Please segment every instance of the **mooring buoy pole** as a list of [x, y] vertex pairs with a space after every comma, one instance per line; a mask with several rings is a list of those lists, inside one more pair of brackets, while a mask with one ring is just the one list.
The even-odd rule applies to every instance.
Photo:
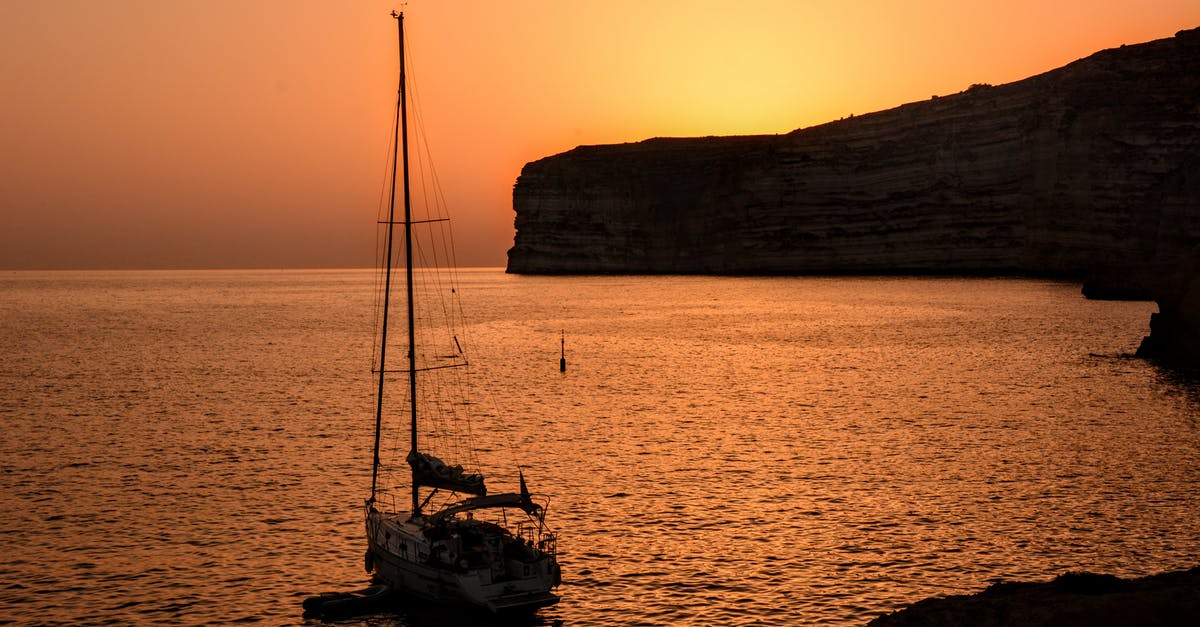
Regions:
[[565, 347], [565, 331], [563, 329], [561, 339], [561, 345], [560, 368], [560, 372], [566, 372]]

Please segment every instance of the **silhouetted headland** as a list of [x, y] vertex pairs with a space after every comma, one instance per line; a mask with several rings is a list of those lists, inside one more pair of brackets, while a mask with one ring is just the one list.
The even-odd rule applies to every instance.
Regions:
[[1140, 627], [1148, 625], [1179, 625], [1200, 624], [1200, 566], [1186, 571], [1172, 572], [1129, 580], [1107, 575], [1084, 573], [1067, 573], [1047, 582], [997, 583], [976, 594], [925, 599], [896, 612], [876, 618], [868, 624], [872, 627], [1085, 627]]
[[1166, 275], [1167, 279], [1156, 282], [1154, 297], [1161, 310], [1151, 316], [1150, 324], [1151, 334], [1144, 338], [1138, 350], [1137, 355], [1156, 359], [1170, 365], [1193, 369], [1200, 369], [1200, 247], [1196, 247], [1180, 262], [1174, 272]]
[[1200, 28], [1159, 40], [1102, 51], [1052, 71], [1001, 86], [975, 85], [963, 92], [798, 130], [784, 135], [658, 139], [620, 145], [584, 146], [527, 164], [514, 186], [516, 238], [506, 268], [514, 273], [822, 274], [826, 273], [1007, 274], [1088, 278], [1089, 295], [1147, 298], [1153, 280], [1200, 240], [1200, 131], [1195, 99], [1200, 90]]

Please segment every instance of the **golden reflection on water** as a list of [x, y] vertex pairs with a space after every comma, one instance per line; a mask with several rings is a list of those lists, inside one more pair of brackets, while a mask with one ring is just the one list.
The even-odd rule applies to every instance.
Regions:
[[[1194, 565], [1200, 542], [1195, 486], [1200, 470], [1197, 387], [1128, 357], [1144, 332], [1153, 304], [1086, 302], [1071, 284], [1023, 280], [866, 278], [514, 277], [495, 271], [466, 271], [462, 289], [480, 398], [473, 428], [492, 490], [515, 487], [517, 460], [534, 490], [551, 497], [549, 517], [562, 534], [563, 601], [537, 620], [593, 625], [855, 624], [925, 596], [973, 591], [999, 579], [1047, 578], [1069, 569], [1135, 575]], [[0, 457], [7, 508], [0, 526], [15, 556], [1, 571], [0, 613], [21, 623], [266, 621], [299, 624], [299, 601], [308, 593], [363, 584], [361, 505], [369, 484], [371, 414], [371, 274], [355, 272], [25, 273], [4, 277], [2, 382], [0, 406], [7, 424]], [[373, 618], [372, 624], [437, 624], [436, 615]], [[566, 334], [568, 372], [557, 371], [561, 332]]]

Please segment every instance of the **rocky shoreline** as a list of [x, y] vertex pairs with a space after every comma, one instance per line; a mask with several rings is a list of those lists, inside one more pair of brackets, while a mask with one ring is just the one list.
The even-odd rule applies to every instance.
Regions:
[[1137, 352], [1137, 356], [1151, 358], [1171, 366], [1190, 369], [1200, 369], [1200, 247], [1196, 247], [1175, 269], [1173, 273], [1166, 273], [1163, 279], [1157, 282], [1153, 299], [1158, 303], [1160, 311], [1152, 315], [1150, 321], [1151, 334], [1144, 338]]
[[1200, 625], [1200, 566], [1189, 570], [1170, 572], [1134, 579], [1124, 579], [1109, 575], [1085, 573], [1067, 573], [1047, 582], [1005, 582], [995, 584], [976, 594], [929, 598], [892, 613], [880, 616], [868, 623], [869, 627], [1129, 627]]

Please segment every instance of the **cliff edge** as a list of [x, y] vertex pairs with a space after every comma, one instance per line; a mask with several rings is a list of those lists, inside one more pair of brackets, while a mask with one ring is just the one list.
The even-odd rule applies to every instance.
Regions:
[[1137, 352], [1137, 356], [1153, 358], [1173, 366], [1200, 370], [1200, 246], [1184, 258], [1169, 278], [1158, 283], [1154, 296], [1160, 311], [1151, 315], [1150, 324], [1151, 334], [1144, 338]]
[[1089, 272], [1126, 293], [1144, 291], [1146, 282], [1200, 241], [1200, 51], [1200, 28], [1165, 39], [1103, 51], [1050, 72], [1000, 86], [975, 85], [963, 92], [799, 130], [784, 135], [657, 139], [622, 145], [584, 146], [525, 165], [513, 189], [516, 235], [506, 268], [512, 273], [694, 273], [719, 274], [910, 273], [1011, 273], [1082, 277]]

